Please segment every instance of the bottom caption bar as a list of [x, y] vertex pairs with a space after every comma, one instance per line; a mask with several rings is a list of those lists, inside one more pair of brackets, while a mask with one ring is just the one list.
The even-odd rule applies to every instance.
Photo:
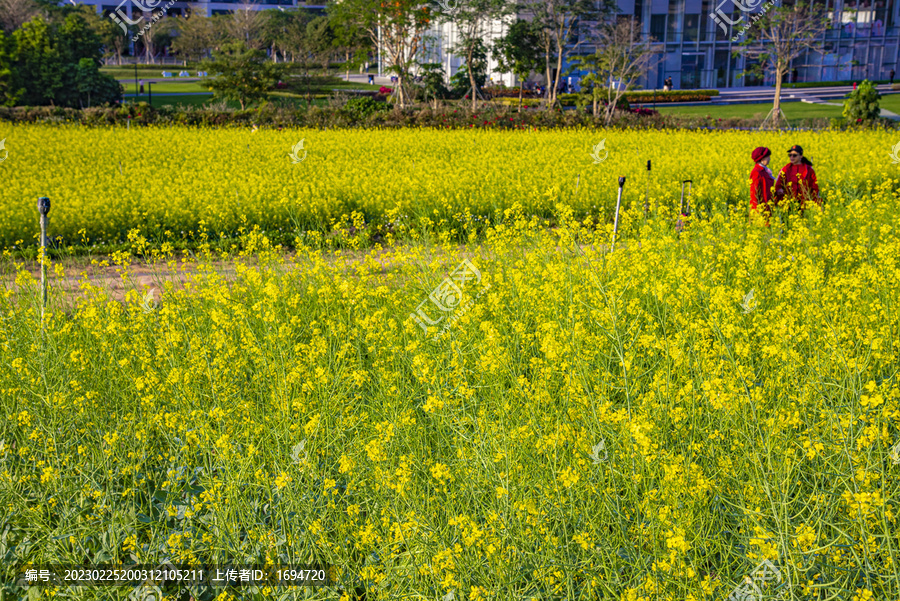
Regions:
[[133, 586], [145, 583], [160, 585], [204, 585], [216, 587], [238, 586], [329, 586], [328, 569], [320, 566], [184, 566], [163, 565], [159, 566], [123, 565], [73, 566], [67, 565], [23, 566], [16, 570], [16, 584], [23, 587], [36, 586]]

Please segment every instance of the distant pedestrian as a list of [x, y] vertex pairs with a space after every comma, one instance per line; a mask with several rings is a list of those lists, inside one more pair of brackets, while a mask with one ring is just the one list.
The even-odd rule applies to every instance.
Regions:
[[892, 69], [889, 74], [890, 80], [890, 84], [893, 85], [895, 76], [895, 71]]
[[750, 202], [751, 216], [755, 211], [763, 216], [767, 226], [771, 212], [771, 207], [770, 203], [774, 201], [773, 188], [775, 181], [774, 175], [768, 166], [771, 158], [771, 150], [766, 147], [758, 147], [750, 154], [755, 164], [750, 175]]
[[853, 82], [853, 90], [855, 91], [857, 88], [857, 83], [855, 82]]
[[804, 156], [802, 146], [794, 145], [788, 151], [789, 163], [782, 168], [776, 180], [775, 189], [776, 200], [786, 199], [796, 199], [802, 215], [809, 202], [814, 202], [821, 206], [822, 202], [815, 172], [812, 167], [812, 162]]
[[143, 80], [139, 80], [139, 94], [144, 94], [144, 85]]

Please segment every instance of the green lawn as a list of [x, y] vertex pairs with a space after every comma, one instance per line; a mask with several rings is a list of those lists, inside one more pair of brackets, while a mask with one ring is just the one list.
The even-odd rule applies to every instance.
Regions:
[[[168, 95], [162, 94], [158, 95], [154, 93], [153, 98], [152, 106], [158, 108], [164, 105], [200, 106], [212, 102], [212, 94], [184, 96], [176, 95]], [[148, 98], [146, 94], [137, 97], [138, 102], [147, 102]], [[127, 103], [133, 100], [130, 98], [125, 98]], [[236, 103], [232, 103], [235, 108], [240, 106]], [[232, 106], [231, 102], [228, 106]]]
[[881, 108], [892, 112], [900, 115], [900, 94], [891, 94], [889, 95], [883, 95], [880, 101], [880, 106]]
[[[137, 71], [137, 77], [144, 80], [162, 78], [162, 71], [170, 72], [176, 76], [180, 71], [185, 70], [189, 72], [192, 76], [196, 76], [197, 71], [197, 67], [184, 67], [176, 65], [153, 65], [149, 66], [139, 65]], [[134, 78], [135, 71], [133, 66], [106, 66], [99, 68], [101, 72], [112, 76], [118, 79]]]
[[[158, 108], [165, 105], [178, 105], [200, 107], [213, 101], [212, 94], [183, 96], [162, 94], [158, 95], [154, 92], [152, 106]], [[273, 103], [277, 106], [284, 106], [288, 105], [294, 108], [300, 108], [306, 106], [306, 100], [302, 99], [282, 96], [273, 94], [270, 98]], [[327, 104], [327, 100], [321, 99], [314, 99], [313, 104], [317, 106], [322, 106]], [[226, 105], [230, 108], [240, 108], [238, 103], [229, 101]], [[136, 99], [140, 102], [147, 102], [148, 98], [145, 93]], [[133, 100], [130, 98], [126, 98], [126, 103]]]
[[[198, 83], [194, 82], [173, 82], [153, 80], [152, 90], [155, 96], [157, 92], [161, 94], [168, 93], [180, 93], [206, 92], [210, 91]], [[119, 81], [125, 89], [124, 93], [131, 94], [135, 93], [135, 85], [133, 80], [131, 81]], [[148, 85], [147, 80], [144, 80], [144, 93], [146, 94], [148, 90]]]
[[[725, 105], [663, 106], [657, 104], [657, 110], [662, 114], [705, 116], [716, 118], [742, 118], [751, 119], [756, 118], [763, 119], [771, 109], [772, 103], [753, 103], [749, 104]], [[838, 106], [808, 104], [800, 102], [782, 103], [782, 109], [788, 119], [819, 118], [835, 118], [841, 116], [842, 107]], [[647, 108], [652, 108], [652, 105], [643, 105]]]

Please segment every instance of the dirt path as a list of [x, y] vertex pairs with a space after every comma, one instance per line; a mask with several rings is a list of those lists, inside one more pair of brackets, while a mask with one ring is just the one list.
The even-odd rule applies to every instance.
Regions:
[[[122, 277], [125, 270], [121, 265], [112, 264], [108, 256], [96, 259], [79, 257], [65, 260], [50, 266], [48, 274], [51, 292], [56, 296], [61, 295], [68, 302], [86, 295], [81, 283], [86, 282], [92, 286], [104, 289], [111, 299], [123, 302], [129, 290], [136, 290], [142, 295], [151, 290], [156, 290], [154, 298], [159, 299], [165, 282], [173, 282], [177, 290], [199, 274], [198, 263], [192, 259], [180, 258], [174, 260], [172, 268], [167, 261], [131, 263], [127, 269], [128, 279]], [[322, 253], [325, 260], [334, 264], [343, 264], [345, 274], [356, 274], [352, 267], [364, 261], [371, 251], [341, 251], [341, 253]], [[470, 248], [460, 246], [453, 249], [451, 254], [445, 254], [441, 247], [433, 247], [436, 255], [442, 255], [446, 260], [448, 271], [463, 258], [475, 258], [479, 255]], [[0, 286], [18, 293], [24, 289], [16, 281], [16, 269], [10, 264], [0, 265]], [[392, 249], [384, 249], [375, 255], [375, 261], [382, 265], [381, 273], [386, 273], [398, 267], [395, 254]], [[234, 260], [210, 262], [215, 272], [229, 281], [237, 278]], [[34, 286], [39, 286], [41, 266], [35, 261], [27, 261], [21, 267], [34, 278]], [[286, 270], [302, 269], [294, 253], [285, 253], [282, 268]], [[256, 264], [255, 258], [242, 258], [243, 263]], [[492, 251], [482, 248], [482, 254], [492, 255]], [[57, 266], [62, 270], [62, 278], [56, 274]], [[589, 249], [589, 245], [579, 245], [582, 251]], [[557, 252], [571, 252], [558, 248]]]

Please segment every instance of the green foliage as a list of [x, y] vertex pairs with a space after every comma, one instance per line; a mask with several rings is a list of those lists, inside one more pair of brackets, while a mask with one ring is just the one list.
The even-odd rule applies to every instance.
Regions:
[[469, 68], [472, 68], [475, 84], [479, 89], [484, 87], [487, 77], [487, 47], [481, 39], [477, 39], [472, 42], [473, 48], [471, 65], [464, 63], [452, 77], [450, 82], [453, 93], [459, 96], [470, 93]]
[[21, 92], [17, 90], [13, 87], [10, 52], [11, 40], [5, 36], [1, 28], [0, 30], [0, 106], [11, 106], [15, 104], [16, 99]]
[[843, 116], [849, 123], [867, 122], [877, 119], [880, 113], [879, 100], [881, 96], [878, 92], [874, 84], [869, 80], [865, 80], [853, 91], [848, 96], [844, 102]]
[[204, 84], [212, 91], [217, 99], [232, 100], [239, 103], [243, 109], [249, 104], [262, 102], [267, 98], [268, 92], [280, 78], [283, 70], [282, 66], [266, 60], [266, 54], [259, 50], [249, 50], [242, 42], [225, 45], [221, 53], [216, 53], [213, 60], [203, 62], [203, 68], [214, 77], [204, 80]]
[[450, 90], [444, 85], [444, 73], [443, 68], [440, 63], [428, 63], [423, 65], [422, 82], [421, 87], [426, 101], [430, 99], [435, 101], [447, 98], [450, 94]]
[[340, 110], [354, 120], [364, 120], [373, 114], [389, 110], [390, 107], [385, 102], [379, 102], [370, 97], [357, 97], [349, 100]]
[[103, 44], [101, 38], [91, 27], [83, 15], [76, 12], [69, 12], [62, 22], [49, 22], [41, 17], [35, 17], [13, 33], [14, 48], [11, 71], [12, 89], [18, 90], [19, 102], [28, 105], [44, 105], [51, 104], [69, 107], [82, 107], [97, 104], [119, 102], [122, 97], [121, 87], [115, 79], [99, 71], [101, 52]]
[[537, 33], [533, 24], [529, 21], [517, 20], [509, 28], [506, 34], [494, 42], [494, 55], [498, 62], [498, 71], [505, 73], [513, 73], [520, 80], [525, 80], [530, 72], [540, 69], [542, 56]]

